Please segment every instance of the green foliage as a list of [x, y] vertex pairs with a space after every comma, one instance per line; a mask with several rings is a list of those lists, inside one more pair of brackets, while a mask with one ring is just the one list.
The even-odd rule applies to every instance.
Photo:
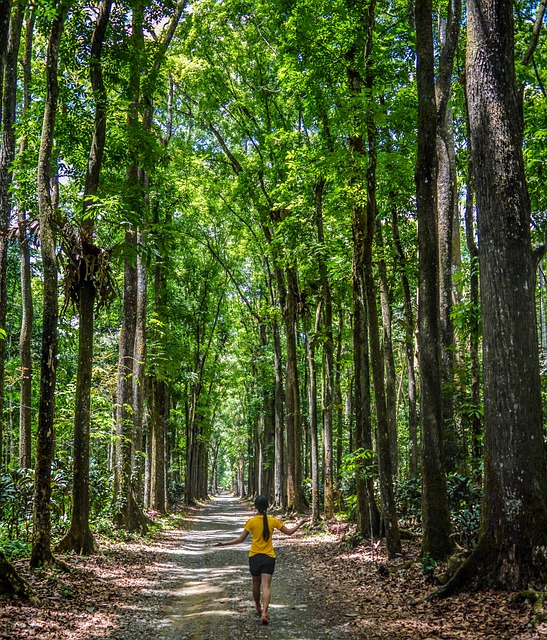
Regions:
[[448, 475], [447, 480], [447, 487], [451, 510], [451, 518], [454, 529], [454, 536], [459, 543], [470, 548], [477, 540], [480, 523], [480, 507], [482, 499], [482, 487], [475, 482], [467, 475], [453, 473]]
[[[456, 473], [449, 473], [447, 477], [447, 488], [450, 505], [451, 519], [454, 531], [453, 536], [463, 546], [472, 547], [476, 541], [480, 522], [480, 507], [482, 499], [482, 489], [480, 485], [467, 475]], [[421, 504], [422, 496], [420, 478], [410, 478], [405, 481], [398, 481], [395, 485], [395, 494], [399, 516], [403, 522], [405, 526], [418, 526], [421, 520]]]
[[0, 549], [10, 562], [21, 559], [30, 557], [32, 544], [28, 541], [24, 541], [17, 539], [0, 539]]
[[436, 568], [438, 565], [437, 561], [434, 560], [429, 553], [424, 553], [420, 558], [420, 564], [421, 570], [424, 575], [427, 579], [432, 579]]
[[374, 453], [370, 450], [359, 448], [350, 453], [343, 456], [342, 464], [339, 470], [338, 478], [340, 491], [344, 497], [344, 504], [346, 512], [349, 518], [354, 518], [356, 514], [357, 502], [357, 494], [356, 481], [359, 476], [364, 479], [372, 476], [375, 472], [375, 468]]
[[[241, 457], [251, 462], [260, 416], [271, 411], [274, 383], [273, 331], [279, 332], [284, 351], [283, 315], [274, 270], [294, 267], [298, 284], [298, 355], [303, 407], [307, 374], [303, 334], [322, 295], [319, 265], [325, 265], [335, 307], [343, 323], [339, 367], [342, 394], [352, 387], [352, 223], [349, 205], [354, 198], [365, 204], [364, 184], [349, 185], [348, 137], [365, 132], [363, 114], [373, 114], [378, 152], [376, 193], [385, 246], [375, 247], [374, 260], [384, 259], [388, 270], [397, 374], [401, 380], [400, 455], [405, 456], [408, 433], [405, 400], [406, 370], [402, 347], [407, 327], [400, 271], [408, 277], [413, 307], [418, 286], [415, 185], [416, 125], [415, 44], [406, 1], [377, 4], [372, 64], [374, 87], [352, 98], [347, 83], [348, 59], [363, 43], [362, 4], [336, 0], [286, 2], [198, 0], [185, 13], [170, 51], [160, 62], [157, 33], [173, 12], [172, 2], [146, 2], [144, 50], [135, 52], [131, 42], [130, 4], [115, 3], [103, 53], [103, 68], [107, 94], [107, 140], [99, 191], [82, 221], [82, 196], [94, 118], [94, 100], [89, 78], [89, 54], [96, 4], [73, 3], [61, 44], [60, 99], [55, 131], [55, 166], [61, 179], [58, 210], [60, 222], [80, 231], [84, 222], [94, 221], [94, 244], [111, 259], [113, 307], [96, 312], [91, 415], [91, 470], [93, 527], [106, 532], [111, 531], [113, 435], [125, 233], [129, 225], [139, 225], [144, 238], [130, 259], [142, 258], [148, 273], [147, 374], [167, 383], [169, 390], [170, 500], [180, 500], [185, 484], [186, 433], [192, 414], [199, 417], [199, 442], [210, 449], [219, 446], [218, 473], [221, 485], [231, 486]], [[35, 307], [33, 345], [34, 361], [33, 424], [36, 428], [42, 300], [41, 260], [36, 240], [36, 171], [45, 93], [44, 66], [47, 36], [58, 2], [38, 0], [30, 107], [17, 121], [17, 136], [28, 144], [14, 160], [13, 204], [27, 214]], [[19, 370], [17, 348], [21, 319], [18, 247], [12, 242], [8, 263], [9, 308], [7, 325], [0, 332], [6, 348], [5, 457], [0, 484], [0, 539], [29, 538], [32, 513], [32, 471], [16, 471]], [[60, 320], [56, 418], [56, 462], [53, 470], [52, 507], [55, 535], [65, 529], [70, 516], [72, 437], [78, 353], [78, 316]], [[543, 244], [547, 231], [545, 176], [547, 149], [546, 52], [539, 46], [532, 65], [518, 65], [524, 100], [526, 170], [533, 210], [533, 241]], [[453, 403], [462, 438], [470, 439], [471, 420], [482, 417], [483, 406], [470, 400], [470, 337], [481, 339], [480, 306], [469, 297], [470, 281], [480, 268], [469, 256], [462, 238], [462, 266], [453, 281], [458, 293], [452, 312], [459, 358]], [[466, 475], [452, 474], [448, 482], [455, 535], [462, 544], [471, 545], [478, 531], [480, 490]], [[348, 455], [351, 415], [342, 425], [343, 456], [338, 478], [344, 506], [352, 514], [356, 507], [356, 476], [376, 474], [374, 453], [360, 449]], [[468, 160], [463, 87], [455, 82], [453, 97], [459, 187], [464, 193]], [[421, 491], [419, 478], [396, 484], [397, 503], [402, 522], [413, 527], [420, 523]], [[518, 57], [526, 52], [535, 9], [530, 3], [517, 3], [515, 28]], [[142, 79], [139, 123], [128, 127], [131, 67], [137, 55]], [[146, 189], [128, 184], [127, 170], [134, 161], [146, 175]], [[322, 350], [327, 336], [322, 325], [315, 336], [319, 379], [323, 373]], [[322, 181], [323, 242], [318, 239], [316, 188]], [[392, 219], [396, 211], [405, 265], [398, 263]], [[266, 443], [264, 469], [273, 468], [273, 442]], [[150, 129], [141, 122], [149, 100], [154, 112]], [[362, 54], [353, 61], [362, 78], [368, 71]], [[464, 41], [456, 64], [463, 66]]]
[[399, 480], [395, 482], [395, 496], [398, 513], [405, 526], [416, 526], [421, 520], [421, 479], [417, 477], [411, 477], [406, 480]]
[[29, 469], [14, 469], [0, 476], [0, 540], [5, 537], [9, 540], [19, 539], [23, 535], [28, 543], [30, 536], [30, 527], [32, 512], [34, 485], [34, 472]]
[[168, 485], [167, 492], [168, 490], [168, 498], [170, 504], [176, 504], [182, 502], [184, 496], [185, 484], [179, 481], [171, 480]]
[[342, 479], [348, 482], [353, 482], [358, 474], [364, 479], [369, 476], [374, 471], [370, 463], [374, 457], [373, 451], [363, 448], [359, 448], [344, 456], [340, 472]]

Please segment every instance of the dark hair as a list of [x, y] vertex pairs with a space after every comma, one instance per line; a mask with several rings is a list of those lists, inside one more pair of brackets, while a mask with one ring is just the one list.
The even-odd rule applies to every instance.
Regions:
[[264, 496], [258, 496], [255, 500], [254, 505], [258, 512], [263, 515], [263, 524], [264, 522], [263, 537], [264, 541], [268, 540], [270, 536], [267, 514], [268, 504], [268, 499]]

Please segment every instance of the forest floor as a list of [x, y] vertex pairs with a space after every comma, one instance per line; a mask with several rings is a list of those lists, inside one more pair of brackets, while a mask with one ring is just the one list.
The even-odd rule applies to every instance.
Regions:
[[291, 538], [276, 534], [275, 544], [278, 560], [273, 584], [269, 626], [262, 626], [254, 611], [247, 562], [247, 544], [218, 548], [213, 543], [237, 536], [252, 512], [248, 506], [224, 494], [185, 514], [185, 527], [162, 533], [153, 543], [137, 541], [112, 544], [102, 540], [101, 553], [92, 557], [68, 556], [63, 559], [73, 568], [69, 573], [29, 571], [27, 562], [15, 565], [32, 584], [41, 602], [37, 604], [0, 600], [0, 640], [89, 640], [94, 639], [127, 640], [350, 640], [362, 639], [377, 640], [445, 639], [450, 640], [533, 640], [547, 637], [547, 623], [534, 624], [530, 605], [511, 602], [510, 594], [494, 592], [463, 594], [444, 601], [422, 602], [431, 589], [420, 569], [417, 543], [407, 543], [403, 557], [388, 563], [380, 550], [363, 547], [350, 549], [342, 541], [347, 525], [332, 525], [328, 534], [302, 529]]

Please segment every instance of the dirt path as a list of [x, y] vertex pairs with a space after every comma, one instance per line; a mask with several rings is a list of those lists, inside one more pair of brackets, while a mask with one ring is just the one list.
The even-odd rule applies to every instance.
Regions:
[[361, 545], [354, 548], [342, 542], [342, 536], [351, 529], [347, 523], [331, 524], [328, 534], [323, 527], [311, 535], [299, 530], [292, 538], [276, 533], [275, 547], [279, 559], [273, 582], [270, 626], [262, 627], [254, 611], [247, 557], [249, 544], [214, 548], [215, 541], [236, 537], [252, 511], [239, 501], [224, 495], [184, 514], [184, 530], [177, 529], [161, 535], [152, 543], [139, 538], [115, 542], [107, 538], [102, 541], [102, 553], [89, 557], [67, 555], [62, 558], [72, 569], [67, 573], [30, 570], [27, 559], [15, 563], [18, 570], [31, 584], [40, 602], [0, 600], [0, 640], [412, 640], [547, 640], [547, 605], [541, 619], [530, 603], [513, 601], [510, 594], [492, 591], [463, 593], [448, 600], [423, 601], [433, 588], [424, 577], [419, 560], [420, 539], [406, 541], [402, 556], [389, 561], [376, 546]]
[[276, 532], [275, 544], [278, 561], [272, 586], [271, 625], [263, 626], [254, 611], [247, 557], [249, 544], [222, 548], [213, 546], [215, 542], [235, 537], [241, 532], [242, 526], [252, 513], [235, 498], [224, 495], [213, 498], [207, 505], [192, 516], [191, 530], [186, 532], [175, 531], [162, 541], [163, 555], [155, 566], [156, 574], [148, 579], [144, 588], [121, 615], [118, 629], [106, 636], [114, 640], [138, 640], [143, 638], [158, 640], [241, 640], [247, 638], [261, 638], [275, 640], [332, 640], [349, 637], [343, 628], [331, 628], [314, 589], [313, 578], [299, 567], [297, 538], [300, 532], [290, 539]]

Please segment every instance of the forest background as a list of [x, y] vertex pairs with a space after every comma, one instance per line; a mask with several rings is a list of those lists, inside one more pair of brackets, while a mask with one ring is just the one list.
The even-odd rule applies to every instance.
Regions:
[[421, 532], [424, 562], [444, 559], [460, 545], [475, 551], [449, 584], [457, 587], [471, 578], [506, 588], [542, 587], [547, 581], [545, 432], [541, 416], [546, 392], [545, 192], [546, 68], [542, 29], [546, 2], [462, 2], [256, 1], [10, 2], [0, 4], [2, 151], [0, 162], [0, 541], [3, 581], [11, 574], [5, 560], [29, 553], [32, 567], [56, 564], [52, 549], [89, 554], [96, 548], [93, 532], [145, 531], [149, 512], [165, 513], [176, 502], [194, 503], [223, 486], [242, 496], [265, 494], [280, 510], [300, 512], [310, 507], [314, 519], [344, 517], [356, 522], [358, 537], [384, 537], [390, 558], [401, 552], [401, 526]]

